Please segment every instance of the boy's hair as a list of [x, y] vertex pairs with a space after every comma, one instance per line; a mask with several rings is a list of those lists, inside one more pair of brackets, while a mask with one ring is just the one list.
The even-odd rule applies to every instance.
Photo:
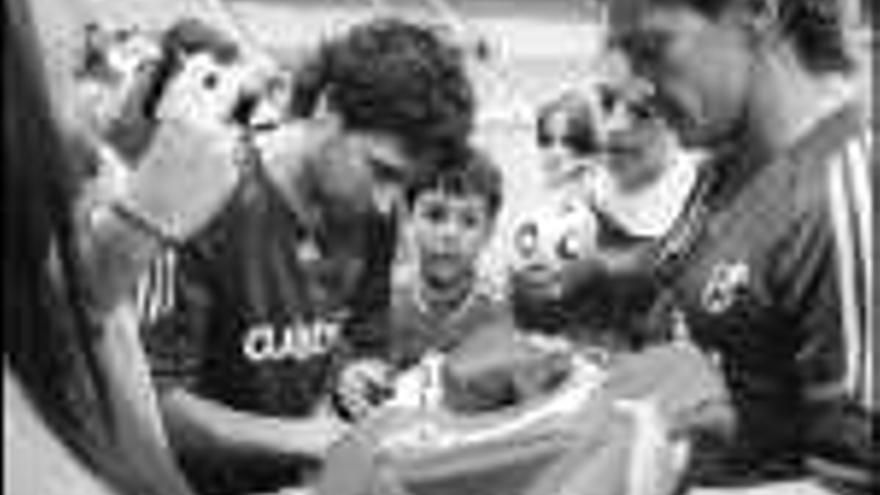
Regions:
[[854, 67], [854, 61], [848, 48], [845, 33], [843, 5], [842, 0], [652, 0], [659, 4], [682, 4], [693, 8], [707, 16], [714, 17], [720, 14], [734, 1], [748, 1], [748, 6], [756, 11], [764, 10], [772, 12], [778, 30], [786, 37], [790, 39], [800, 60], [807, 69], [815, 73], [849, 73]]
[[405, 147], [411, 152], [437, 151], [459, 147], [465, 142], [473, 127], [475, 102], [473, 89], [465, 69], [463, 52], [431, 28], [402, 20], [389, 18], [375, 20], [355, 26], [340, 38], [333, 39], [322, 45], [312, 60], [303, 70], [307, 77], [294, 90], [295, 109], [302, 113], [310, 112], [321, 100], [340, 115], [344, 126], [350, 129], [389, 132], [402, 138]]
[[552, 139], [549, 127], [551, 118], [556, 115], [562, 114], [565, 119], [565, 134], [562, 138], [565, 144], [576, 154], [583, 155], [597, 152], [601, 145], [599, 114], [596, 102], [591, 101], [590, 95], [582, 92], [566, 91], [554, 99], [546, 103], [538, 109], [536, 123], [536, 137], [539, 145], [543, 147]]
[[428, 191], [441, 191], [448, 194], [461, 196], [468, 195], [478, 196], [486, 200], [487, 208], [490, 219], [494, 220], [503, 203], [503, 176], [500, 170], [493, 162], [486, 153], [473, 148], [468, 147], [459, 152], [453, 163], [435, 163], [428, 167], [423, 167], [416, 171], [411, 180], [407, 185], [405, 191], [406, 207], [411, 209], [420, 195]]

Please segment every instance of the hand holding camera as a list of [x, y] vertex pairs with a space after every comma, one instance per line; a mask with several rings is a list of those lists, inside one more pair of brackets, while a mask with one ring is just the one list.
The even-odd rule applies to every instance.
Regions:
[[246, 130], [236, 118], [241, 118], [242, 108], [250, 99], [254, 100], [270, 73], [266, 65], [227, 54], [236, 52], [206, 49], [176, 54], [175, 71], [157, 87], [162, 87], [155, 106], [155, 128], [146, 149], [139, 159], [130, 184], [129, 205], [171, 238], [184, 239], [189, 237], [215, 216], [235, 188], [240, 175], [242, 136]]

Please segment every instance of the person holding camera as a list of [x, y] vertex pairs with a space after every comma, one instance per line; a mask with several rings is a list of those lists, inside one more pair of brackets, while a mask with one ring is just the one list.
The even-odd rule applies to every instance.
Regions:
[[203, 92], [203, 112], [169, 102], [160, 119], [151, 119], [151, 132], [135, 155], [125, 156], [110, 142], [105, 147], [129, 172], [117, 184], [94, 196], [82, 172], [96, 166], [108, 136], [88, 126], [62, 106], [69, 103], [63, 82], [45, 61], [56, 61], [46, 43], [48, 12], [33, 2], [9, 0], [3, 1], [4, 155], [4, 267], [3, 274], [4, 386], [4, 421], [11, 433], [3, 445], [6, 453], [4, 489], [16, 493], [189, 494], [190, 490], [168, 453], [135, 325], [127, 311], [136, 282], [165, 249], [194, 235], [222, 210], [243, 176], [236, 164], [236, 130], [223, 119], [206, 119], [204, 114], [227, 114], [235, 105], [246, 78], [222, 82], [212, 91]]
[[[236, 493], [273, 490], [307, 483], [328, 447], [348, 429], [330, 404], [351, 404], [359, 390], [367, 392], [366, 376], [341, 372], [348, 362], [382, 354], [385, 340], [381, 314], [386, 310], [396, 233], [395, 208], [401, 188], [416, 168], [443, 162], [465, 144], [473, 125], [474, 95], [460, 52], [428, 28], [400, 20], [380, 19], [361, 24], [322, 45], [309, 71], [311, 96], [306, 117], [291, 120], [266, 132], [240, 132], [246, 175], [220, 217], [194, 239], [179, 246], [179, 268], [174, 310], [143, 332], [159, 389], [159, 399], [171, 440], [193, 485], [202, 493]], [[236, 74], [211, 70], [217, 63], [209, 57], [190, 57], [172, 86], [192, 85], [178, 102], [180, 107], [200, 109], [203, 95], [218, 92]], [[173, 94], [162, 98], [172, 109]]]

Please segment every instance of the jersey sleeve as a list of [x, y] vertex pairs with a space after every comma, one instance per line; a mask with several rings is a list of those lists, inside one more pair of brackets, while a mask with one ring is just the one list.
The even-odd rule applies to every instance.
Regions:
[[812, 472], [832, 486], [861, 489], [876, 488], [873, 473], [880, 471], [877, 448], [877, 388], [874, 380], [875, 314], [873, 291], [873, 210], [870, 198], [870, 184], [877, 180], [877, 162], [871, 162], [868, 144], [855, 138], [827, 161], [821, 186], [814, 187], [816, 194], [798, 206], [793, 227], [778, 250], [773, 269], [773, 277], [788, 319], [799, 331], [797, 366], [804, 389], [806, 411], [804, 436], [808, 453], [807, 465]]

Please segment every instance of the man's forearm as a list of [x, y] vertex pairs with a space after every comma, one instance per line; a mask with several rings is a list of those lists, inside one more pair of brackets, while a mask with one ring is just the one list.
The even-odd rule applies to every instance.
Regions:
[[331, 416], [314, 416], [306, 418], [280, 418], [236, 410], [215, 401], [201, 397], [179, 388], [165, 391], [160, 400], [171, 440], [180, 449], [191, 452], [207, 452], [220, 456], [259, 455], [305, 457], [321, 459], [333, 443], [338, 440], [345, 430], [343, 422]]
[[161, 244], [155, 239], [135, 230], [122, 219], [112, 212], [107, 205], [99, 205], [83, 214], [81, 227], [78, 231], [78, 240], [82, 270], [85, 278], [91, 309], [102, 315], [110, 311], [125, 297], [130, 295], [137, 281], [161, 251]]

